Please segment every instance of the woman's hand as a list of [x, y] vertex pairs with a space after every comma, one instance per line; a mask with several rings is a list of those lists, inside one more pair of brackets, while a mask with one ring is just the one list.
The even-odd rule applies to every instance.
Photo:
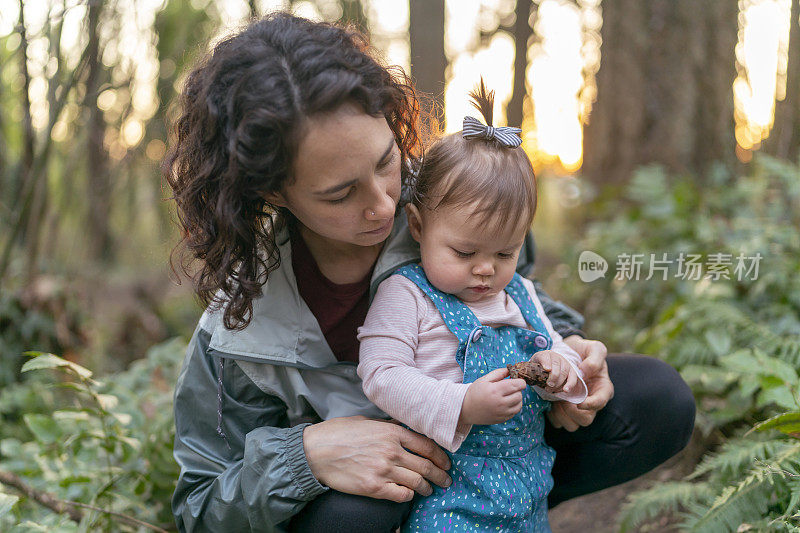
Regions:
[[362, 416], [332, 418], [306, 427], [303, 434], [304, 449], [311, 471], [320, 483], [341, 492], [400, 502], [412, 500], [415, 491], [424, 496], [430, 495], [432, 491], [429, 481], [443, 487], [449, 486], [452, 481], [445, 471], [450, 468], [450, 461], [444, 451], [430, 439], [389, 421], [369, 419]]
[[590, 425], [593, 421], [597, 412], [603, 408], [614, 395], [614, 387], [609, 377], [606, 359], [608, 350], [602, 342], [595, 340], [588, 340], [576, 335], [572, 335], [564, 339], [565, 343], [577, 352], [583, 360], [580, 366], [588, 391], [588, 395], [585, 401], [577, 405], [563, 401], [553, 403], [551, 410], [547, 412], [547, 416], [553, 426], [572, 432], [581, 427]]
[[510, 374], [506, 366], [491, 371], [470, 384], [465, 395], [458, 423], [486, 425], [506, 422], [521, 410], [523, 398], [521, 392], [527, 385], [523, 379], [504, 379]]

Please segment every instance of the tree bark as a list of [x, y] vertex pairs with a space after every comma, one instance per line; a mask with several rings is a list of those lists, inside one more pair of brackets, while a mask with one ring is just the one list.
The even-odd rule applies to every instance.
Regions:
[[[27, 238], [26, 262], [27, 282], [30, 285], [38, 274], [38, 260], [40, 245], [40, 238], [49, 200], [49, 182], [46, 164], [42, 175], [36, 181], [31, 211], [26, 232]], [[48, 134], [52, 134], [52, 126], [57, 120], [60, 110], [57, 98], [57, 90], [62, 72], [63, 64], [61, 53], [61, 40], [63, 25], [63, 14], [66, 10], [65, 2], [61, 2], [61, 16], [48, 16], [47, 33], [50, 46], [49, 56], [56, 59], [56, 70], [48, 80], [48, 87], [47, 96], [49, 115], [48, 126]], [[51, 23], [55, 20], [55, 24]]]
[[88, 12], [88, 70], [85, 106], [87, 115], [88, 137], [88, 222], [87, 231], [90, 257], [99, 260], [109, 260], [112, 255], [112, 243], [109, 225], [110, 211], [110, 181], [108, 165], [108, 156], [104, 146], [105, 123], [102, 111], [98, 106], [98, 96], [102, 84], [103, 68], [101, 61], [100, 40], [98, 26], [103, 5], [101, 0], [90, 0]]
[[732, 86], [737, 75], [734, 52], [738, 39], [738, 17], [739, 11], [737, 2], [710, 0], [691, 3], [690, 9], [696, 12], [700, 6], [706, 16], [700, 19], [701, 24], [700, 28], [701, 44], [698, 50], [706, 52], [697, 55], [699, 60], [694, 66], [697, 89], [693, 153], [692, 169], [696, 172], [704, 173], [710, 170], [714, 163], [721, 163], [726, 169], [734, 169], [737, 163], [735, 152], [736, 143], [734, 134], [735, 128]]
[[19, 54], [19, 66], [23, 84], [21, 95], [23, 116], [22, 125], [23, 142], [22, 151], [22, 156], [18, 170], [18, 177], [14, 196], [15, 200], [13, 205], [19, 206], [21, 201], [25, 196], [25, 192], [32, 186], [35, 145], [35, 134], [32, 123], [31, 104], [29, 93], [31, 80], [27, 62], [28, 43], [23, 2], [19, 0], [19, 8], [18, 29], [20, 37]]
[[585, 134], [583, 175], [598, 185], [618, 185], [626, 182], [635, 168], [648, 163], [660, 163], [672, 172], [691, 172], [701, 178], [716, 161], [732, 169], [735, 164], [732, 83], [736, 74], [734, 56], [738, 27], [738, 7], [736, 2], [709, 0], [603, 0], [601, 64], [597, 77], [598, 99], [593, 108]]
[[646, 91], [645, 85], [646, 77], [643, 67], [647, 37], [646, 29], [647, 21], [646, 5], [638, 0], [604, 0], [602, 4], [603, 13], [601, 62], [596, 81], [598, 89], [597, 100], [593, 105], [584, 136], [584, 157], [583, 174], [590, 180], [599, 183], [623, 183], [636, 165], [639, 134], [644, 128], [645, 114], [643, 107]]
[[349, 23], [354, 25], [361, 31], [367, 35], [369, 32], [369, 22], [364, 10], [362, 0], [339, 0], [342, 11], [342, 15], [339, 21], [341, 23]]
[[410, 14], [410, 22], [409, 26], [410, 42], [411, 73], [417, 90], [426, 98], [430, 98], [436, 107], [434, 113], [438, 116], [440, 123], [444, 127], [443, 100], [445, 85], [445, 73], [447, 62], [444, 47], [445, 4], [444, 0], [409, 0]]
[[[7, 168], [9, 163], [8, 158], [8, 151], [7, 142], [5, 134], [5, 118], [2, 107], [0, 109], [0, 196], [2, 196], [4, 191], [10, 190], [9, 187], [11, 184], [8, 177]], [[4, 85], [0, 82], [0, 101], [4, 100]]]
[[800, 21], [800, 0], [792, 0], [790, 14], [790, 27], [789, 34], [785, 97], [776, 103], [774, 126], [769, 136], [764, 143], [765, 151], [777, 157], [795, 160], [800, 157]]
[[518, 0], [516, 4], [514, 30], [515, 49], [514, 72], [512, 95], [507, 108], [507, 122], [509, 126], [522, 127], [524, 103], [528, 95], [526, 77], [526, 73], [528, 65], [528, 52], [533, 34], [532, 22], [537, 9], [536, 5], [529, 0]]
[[11, 252], [21, 231], [30, 215], [30, 208], [35, 190], [33, 183], [44, 175], [53, 143], [51, 134], [55, 123], [62, 112], [72, 90], [87, 66], [88, 46], [83, 51], [76, 68], [69, 76], [66, 82], [60, 85], [56, 95], [54, 110], [51, 109], [48, 125], [42, 135], [39, 149], [32, 158], [32, 165], [30, 171], [30, 177], [24, 185], [23, 190], [19, 191], [19, 198], [15, 203], [16, 210], [12, 216], [13, 224], [10, 231], [3, 235], [5, 239], [0, 256], [0, 282], [4, 279], [10, 264]]

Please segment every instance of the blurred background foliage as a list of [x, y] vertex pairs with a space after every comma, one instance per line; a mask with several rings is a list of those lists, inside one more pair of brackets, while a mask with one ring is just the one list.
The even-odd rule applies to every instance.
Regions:
[[[604, 340], [612, 351], [636, 351], [663, 358], [679, 369], [698, 399], [696, 471], [689, 477], [634, 496], [619, 518], [623, 530], [665, 530], [664, 517], [677, 528], [710, 531], [800, 528], [796, 418], [800, 359], [800, 77], [800, 0], [534, 0], [30, 0], [0, 0], [0, 418], [0, 531], [170, 530], [169, 497], [176, 474], [172, 460], [171, 391], [188, 337], [200, 313], [188, 283], [175, 284], [169, 269], [170, 251], [177, 239], [173, 208], [160, 176], [173, 103], [186, 71], [215, 41], [253, 17], [280, 7], [317, 19], [354, 24], [366, 32], [384, 61], [408, 68], [447, 132], [456, 131], [468, 109], [466, 94], [482, 74], [497, 93], [496, 122], [523, 127], [524, 146], [537, 170], [541, 194], [536, 223], [538, 277], [548, 292], [584, 313], [589, 337]], [[757, 279], [680, 279], [673, 263], [665, 279], [618, 280], [613, 271], [620, 253], [677, 257], [679, 253], [761, 256]], [[577, 275], [578, 256], [588, 249], [611, 264], [606, 277], [584, 284]], [[53, 510], [20, 486], [83, 505]], [[33, 358], [23, 373], [27, 350], [58, 355]], [[785, 417], [758, 432], [748, 430], [775, 416]]]

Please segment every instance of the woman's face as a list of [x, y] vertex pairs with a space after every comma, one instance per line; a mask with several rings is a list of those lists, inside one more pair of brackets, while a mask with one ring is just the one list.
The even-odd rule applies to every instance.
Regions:
[[304, 136], [300, 142], [294, 165], [294, 181], [278, 193], [270, 193], [267, 198], [271, 203], [288, 208], [304, 227], [334, 247], [343, 245], [373, 246], [384, 241], [392, 229], [395, 211], [400, 196], [401, 180], [401, 155], [393, 134], [385, 118], [370, 116], [354, 104], [344, 104], [332, 112], [313, 116], [307, 119]]

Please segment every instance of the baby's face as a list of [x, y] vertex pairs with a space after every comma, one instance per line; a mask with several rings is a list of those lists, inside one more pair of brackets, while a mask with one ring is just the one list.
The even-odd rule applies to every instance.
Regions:
[[504, 290], [514, 275], [520, 250], [528, 229], [527, 224], [521, 223], [514, 227], [513, 220], [501, 233], [491, 224], [482, 223], [481, 216], [474, 216], [473, 210], [465, 207], [439, 207], [432, 211], [424, 208], [421, 213], [412, 205], [408, 210], [411, 234], [420, 244], [422, 266], [430, 282], [440, 291], [454, 295], [465, 302], [476, 302], [493, 296]]

